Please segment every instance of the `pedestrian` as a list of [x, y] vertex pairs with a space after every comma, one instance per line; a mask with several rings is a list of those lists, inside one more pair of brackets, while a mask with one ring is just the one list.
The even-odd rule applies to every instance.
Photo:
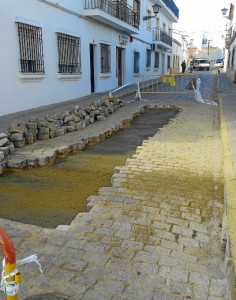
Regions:
[[185, 73], [186, 68], [186, 64], [185, 60], [184, 60], [181, 65], [182, 69], [182, 73]]
[[191, 60], [190, 65], [190, 73], [194, 72], [193, 71], [193, 62]]

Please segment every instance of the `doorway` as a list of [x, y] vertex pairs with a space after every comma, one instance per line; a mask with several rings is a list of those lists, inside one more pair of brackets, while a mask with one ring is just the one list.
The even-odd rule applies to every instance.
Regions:
[[165, 74], [165, 54], [162, 53], [162, 72], [160, 73]]
[[123, 49], [119, 47], [117, 47], [116, 56], [117, 65], [116, 69], [117, 74], [118, 86], [122, 86], [123, 82]]
[[94, 44], [90, 44], [90, 76], [91, 92], [92, 94], [95, 93], [95, 84], [94, 69]]

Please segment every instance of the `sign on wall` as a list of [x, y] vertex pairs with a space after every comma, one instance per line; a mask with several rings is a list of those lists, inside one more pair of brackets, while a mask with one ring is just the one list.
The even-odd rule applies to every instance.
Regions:
[[126, 35], [119, 35], [119, 42], [120, 44], [127, 45], [129, 40], [129, 37]]

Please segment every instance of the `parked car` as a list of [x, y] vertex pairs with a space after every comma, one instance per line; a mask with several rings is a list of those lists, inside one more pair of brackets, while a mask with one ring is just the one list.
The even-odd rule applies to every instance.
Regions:
[[193, 69], [196, 70], [203, 70], [205, 69], [209, 71], [210, 67], [210, 62], [206, 59], [194, 59], [193, 62]]
[[223, 59], [217, 59], [214, 64], [214, 68], [223, 68], [224, 67], [224, 63]]

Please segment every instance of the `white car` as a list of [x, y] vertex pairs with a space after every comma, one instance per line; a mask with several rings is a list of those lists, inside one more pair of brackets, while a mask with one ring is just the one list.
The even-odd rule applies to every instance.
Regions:
[[194, 59], [193, 62], [193, 69], [196, 70], [200, 70], [200, 71], [205, 69], [209, 71], [210, 67], [210, 62], [206, 59], [202, 58], [204, 59]]
[[214, 68], [223, 68], [224, 64], [223, 59], [217, 59], [214, 64]]

